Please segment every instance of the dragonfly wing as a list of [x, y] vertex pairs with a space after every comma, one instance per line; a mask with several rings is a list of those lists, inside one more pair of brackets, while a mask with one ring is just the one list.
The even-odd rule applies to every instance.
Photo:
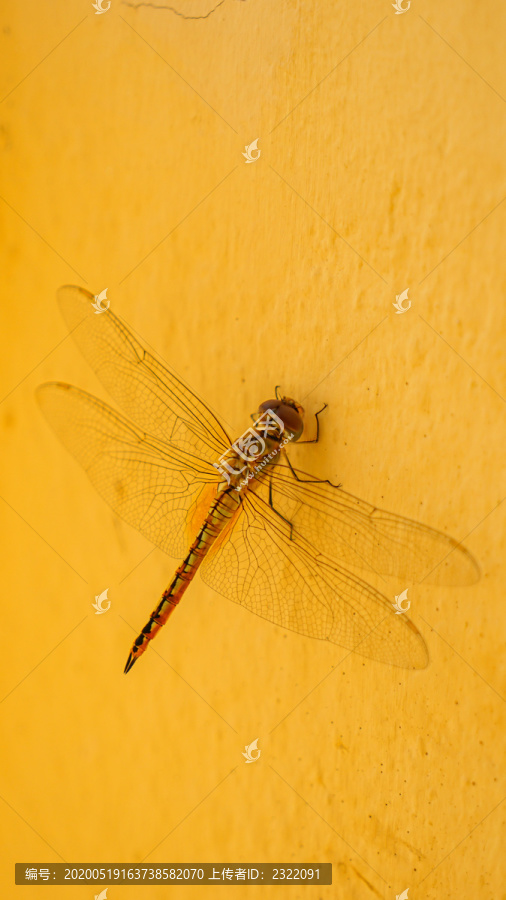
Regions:
[[[288, 466], [277, 464], [272, 473], [272, 502], [275, 509], [293, 524], [293, 540], [305, 539], [320, 551], [344, 564], [374, 571], [379, 574], [395, 576], [400, 579], [421, 580], [443, 585], [467, 585], [478, 581], [480, 573], [476, 561], [466, 549], [449, 536], [413, 520], [379, 509], [326, 481], [318, 481], [306, 473], [295, 470], [299, 481]], [[268, 499], [268, 485], [263, 484], [258, 490], [263, 499]]]
[[203, 580], [222, 595], [275, 624], [313, 638], [330, 641], [369, 658], [407, 668], [422, 668], [427, 665], [428, 655], [424, 640], [412, 622], [404, 615], [396, 616], [389, 601], [376, 590], [315, 550], [302, 539], [297, 542], [290, 540], [290, 528], [266, 502], [254, 493], [247, 493], [244, 498], [243, 511], [221, 535], [205, 557], [200, 569]]
[[151, 435], [145, 433], [100, 400], [70, 385], [58, 383], [40, 385], [37, 391], [37, 398], [45, 416], [65, 446], [82, 465], [95, 488], [117, 514], [165, 552], [174, 557], [184, 557], [190, 542], [195, 536], [214, 496], [218, 474], [212, 465]]
[[99, 314], [93, 309], [94, 296], [89, 292], [76, 286], [65, 286], [58, 290], [58, 302], [66, 323], [82, 353], [114, 400], [136, 423], [150, 433], [190, 452], [197, 452], [205, 458], [217, 459], [230, 445], [230, 439], [219, 421], [196, 394], [183, 384], [177, 375], [146, 350], [118, 316], [109, 309]]

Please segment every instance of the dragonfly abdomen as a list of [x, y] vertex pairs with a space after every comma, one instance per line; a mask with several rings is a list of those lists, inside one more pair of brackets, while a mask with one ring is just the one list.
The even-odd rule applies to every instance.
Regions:
[[211, 506], [199, 532], [191, 545], [186, 557], [178, 568], [170, 585], [164, 592], [158, 605], [132, 646], [124, 671], [126, 673], [131, 669], [137, 658], [143, 654], [149, 643], [163, 626], [176, 608], [205, 556], [211, 546], [238, 509], [242, 501], [237, 494], [229, 489], [220, 493]]

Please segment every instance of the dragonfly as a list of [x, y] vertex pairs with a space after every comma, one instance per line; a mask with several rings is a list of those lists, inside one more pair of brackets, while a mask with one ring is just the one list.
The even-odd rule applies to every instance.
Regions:
[[[410, 669], [425, 668], [429, 654], [423, 636], [406, 614], [395, 614], [393, 604], [355, 571], [461, 586], [477, 582], [480, 569], [467, 549], [451, 537], [418, 522], [378, 508], [358, 498], [327, 480], [319, 479], [294, 467], [287, 452], [304, 434], [304, 409], [297, 401], [282, 395], [261, 403], [252, 425], [233, 443], [216, 414], [168, 366], [142, 346], [135, 335], [109, 307], [99, 314], [92, 293], [75, 285], [59, 288], [58, 303], [73, 339], [113, 400], [126, 415], [77, 387], [61, 382], [44, 383], [36, 391], [42, 412], [66, 448], [80, 462], [95, 488], [115, 513], [169, 555], [183, 560], [130, 650], [124, 672], [128, 672], [177, 607], [198, 570], [206, 584], [225, 597], [277, 625], [311, 638], [328, 641], [375, 661]], [[319, 437], [318, 412], [314, 442]]]

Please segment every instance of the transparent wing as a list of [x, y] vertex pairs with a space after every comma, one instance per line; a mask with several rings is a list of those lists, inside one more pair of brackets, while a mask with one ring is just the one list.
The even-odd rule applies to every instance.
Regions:
[[424, 668], [428, 661], [427, 649], [422, 637], [412, 622], [404, 615], [396, 616], [389, 601], [377, 591], [315, 550], [300, 537], [297, 542], [291, 541], [289, 527], [264, 500], [249, 491], [244, 498], [242, 514], [235, 519], [227, 532], [221, 535], [206, 556], [200, 569], [203, 580], [222, 595], [275, 624], [313, 638], [330, 641], [369, 658], [407, 668]]
[[146, 350], [122, 321], [111, 309], [97, 314], [93, 307], [94, 295], [80, 287], [66, 286], [59, 289], [57, 297], [65, 321], [79, 348], [111, 396], [133, 421], [151, 434], [187, 451], [215, 461], [230, 445], [230, 439], [219, 421], [201, 400], [167, 367]]
[[201, 525], [214, 495], [219, 475], [211, 464], [144, 432], [97, 398], [67, 384], [49, 383], [38, 387], [37, 399], [46, 418], [65, 446], [82, 465], [95, 488], [118, 515], [171, 556], [183, 557]]
[[[418, 522], [375, 507], [326, 481], [318, 481], [307, 473], [296, 470], [298, 481], [288, 466], [278, 464], [272, 471], [272, 506], [293, 525], [293, 541], [304, 539], [319, 551], [345, 565], [351, 565], [401, 579], [416, 580], [425, 579], [429, 582], [444, 585], [469, 585], [479, 579], [479, 569], [472, 555], [452, 538]], [[267, 501], [269, 496], [268, 483], [264, 482], [258, 489], [259, 496]]]

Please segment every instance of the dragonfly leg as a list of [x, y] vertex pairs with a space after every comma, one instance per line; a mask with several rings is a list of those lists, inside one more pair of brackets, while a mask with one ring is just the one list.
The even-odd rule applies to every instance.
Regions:
[[295, 479], [301, 483], [317, 483], [321, 484], [326, 483], [331, 484], [331, 486], [337, 488], [341, 488], [343, 484], [333, 484], [329, 481], [324, 479], [310, 478], [304, 479], [300, 478], [296, 471], [293, 467], [288, 456], [285, 449], [283, 447], [282, 454], [283, 452], [291, 472]]
[[290, 540], [293, 540], [293, 524], [276, 509], [273, 503], [272, 490], [272, 477], [269, 481], [269, 504], [273, 510], [285, 523], [289, 525], [290, 529]]
[[319, 411], [315, 413], [316, 425], [316, 437], [312, 439], [301, 441], [296, 442], [300, 445], [301, 444], [314, 443], [318, 442], [319, 438], [319, 421], [318, 417], [327, 407], [326, 402]]

